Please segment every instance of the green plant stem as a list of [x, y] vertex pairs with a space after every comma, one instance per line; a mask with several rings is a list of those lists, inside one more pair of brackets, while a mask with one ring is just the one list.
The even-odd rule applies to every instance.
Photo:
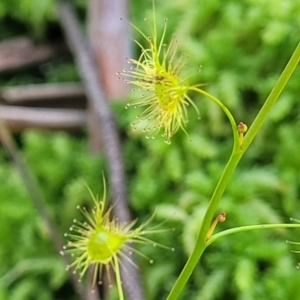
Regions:
[[[196, 241], [194, 248], [185, 265], [182, 271], [169, 294], [166, 300], [173, 300], [177, 299], [182, 291], [208, 244], [206, 240], [206, 235], [209, 229], [212, 220], [224, 191], [238, 163], [258, 132], [266, 118], [272, 107], [275, 103], [295, 69], [300, 59], [300, 42], [297, 47], [282, 73], [260, 111], [254, 121], [244, 139], [243, 147], [237, 147], [236, 141], [234, 142], [233, 151], [217, 185], [210, 201], [202, 222]], [[217, 104], [219, 105], [220, 100], [217, 100]], [[232, 122], [229, 116], [229, 118], [232, 126]], [[201, 94], [204, 94], [201, 89]], [[223, 109], [226, 114], [228, 115], [224, 109]], [[199, 89], [193, 89], [196, 91]]]
[[173, 300], [177, 299], [182, 291], [193, 271], [204, 251], [207, 246], [206, 235], [210, 227], [211, 221], [214, 215], [218, 205], [221, 197], [242, 155], [233, 151], [217, 185], [217, 186], [210, 201], [202, 222], [198, 235], [194, 249], [189, 258], [171, 291], [166, 300]]
[[237, 126], [234, 118], [229, 110], [220, 100], [208, 93], [203, 90], [198, 88], [199, 87], [194, 86], [189, 89], [205, 96], [218, 105], [224, 112], [227, 116], [230, 122], [232, 128], [234, 139], [234, 144], [237, 145], [238, 141], [238, 137]]
[[300, 59], [300, 42], [299, 42], [293, 54], [282, 73], [272, 90], [265, 102], [263, 106], [260, 110], [248, 131], [244, 139], [243, 147], [245, 151], [248, 148], [264, 122], [271, 109], [277, 100], [281, 93], [291, 76], [298, 64]]
[[207, 242], [207, 246], [211, 244], [221, 238], [229, 235], [246, 231], [256, 230], [269, 229], [273, 229], [292, 228], [300, 228], [300, 224], [262, 224], [258, 225], [252, 225], [237, 227], [226, 230], [223, 231], [213, 235]]
[[122, 287], [122, 283], [120, 273], [118, 257], [115, 254], [114, 259], [114, 264], [116, 280], [117, 287], [119, 298], [119, 300], [124, 300], [124, 296]]

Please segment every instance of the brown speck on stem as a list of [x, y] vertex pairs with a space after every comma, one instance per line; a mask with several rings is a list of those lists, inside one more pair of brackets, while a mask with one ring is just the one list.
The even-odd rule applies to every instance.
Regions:
[[246, 132], [248, 128], [246, 124], [242, 122], [241, 122], [237, 125], [237, 129], [239, 134], [239, 141], [240, 149], [243, 150], [243, 143], [244, 135]]
[[215, 219], [207, 233], [206, 237], [206, 241], [208, 241], [212, 235], [216, 227], [219, 222], [224, 222], [226, 219], [226, 214], [225, 212], [221, 212]]

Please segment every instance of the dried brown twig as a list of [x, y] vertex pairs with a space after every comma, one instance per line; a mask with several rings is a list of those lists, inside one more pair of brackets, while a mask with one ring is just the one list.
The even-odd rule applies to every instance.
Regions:
[[[59, 18], [66, 37], [72, 52], [75, 58], [78, 69], [81, 76], [88, 100], [100, 122], [99, 134], [100, 134], [104, 145], [104, 149], [108, 164], [110, 187], [114, 204], [114, 215], [122, 222], [130, 220], [130, 216], [127, 204], [127, 193], [126, 189], [123, 162], [120, 150], [120, 143], [115, 124], [114, 117], [100, 85], [99, 75], [95, 67], [95, 62], [91, 50], [88, 45], [80, 30], [80, 26], [73, 10], [69, 3], [62, 1], [58, 1], [58, 6]], [[123, 259], [122, 279], [125, 290], [130, 300], [140, 300], [144, 299], [140, 283], [138, 269]]]
[[[4, 125], [2, 120], [0, 120], [0, 139], [2, 144], [10, 156], [13, 164], [20, 176], [36, 209], [47, 228], [56, 249], [58, 253], [63, 249], [63, 244], [61, 236], [55, 224], [50, 216], [42, 195], [36, 183], [35, 179], [29, 169], [24, 162], [22, 157], [18, 151], [12, 138], [9, 132]], [[79, 294], [82, 300], [96, 300], [93, 294], [90, 293], [78, 280], [77, 276], [70, 271], [70, 275], [72, 283], [76, 290]], [[69, 256], [62, 256], [63, 259], [66, 265], [70, 265]]]

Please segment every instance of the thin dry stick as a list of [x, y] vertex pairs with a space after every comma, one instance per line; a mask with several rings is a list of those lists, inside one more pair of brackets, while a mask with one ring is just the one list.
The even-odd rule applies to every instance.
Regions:
[[[40, 191], [30, 171], [24, 162], [21, 156], [18, 152], [14, 142], [9, 132], [0, 119], [0, 138], [1, 142], [6, 150], [10, 156], [14, 165], [20, 176], [26, 188], [35, 207], [45, 224], [48, 230], [57, 251], [58, 252], [63, 249], [63, 243], [60, 234], [50, 216], [47, 209]], [[70, 271], [71, 280], [73, 285], [77, 291], [80, 295], [82, 300], [95, 300], [94, 295], [89, 292], [85, 290], [84, 286], [78, 281], [78, 277]], [[70, 261], [68, 256], [62, 256], [63, 259], [66, 265], [70, 265]]]
[[[104, 144], [104, 148], [108, 163], [110, 178], [110, 186], [112, 193], [112, 198], [114, 202], [114, 213], [118, 219], [122, 222], [130, 220], [130, 216], [127, 204], [127, 195], [123, 163], [120, 151], [120, 143], [115, 124], [114, 117], [99, 82], [99, 75], [95, 68], [95, 62], [91, 50], [88, 45], [80, 30], [80, 25], [70, 4], [63, 1], [58, 1], [58, 9], [60, 21], [72, 52], [75, 57], [78, 69], [81, 75], [87, 96], [99, 119], [101, 124], [100, 133]], [[134, 300], [140, 300], [144, 299], [141, 287], [138, 269], [136, 268], [126, 260], [123, 260], [122, 276], [123, 284], [129, 299]]]

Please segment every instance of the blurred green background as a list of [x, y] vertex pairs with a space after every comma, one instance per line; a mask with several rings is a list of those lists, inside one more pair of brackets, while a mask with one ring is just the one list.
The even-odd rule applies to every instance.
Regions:
[[[138, 111], [123, 109], [127, 100], [111, 103], [115, 113], [122, 142], [122, 152], [124, 156], [132, 216], [143, 222], [156, 210], [155, 224], [167, 220], [163, 226], [177, 229], [154, 237], [157, 241], [176, 249], [175, 253], [155, 247], [143, 246], [139, 249], [155, 262], [152, 266], [144, 258], [138, 258], [147, 300], [165, 299], [192, 249], [199, 224], [211, 195], [230, 154], [232, 142], [231, 128], [221, 110], [199, 95], [191, 95], [200, 111], [201, 121], [191, 109], [188, 127], [189, 139], [181, 131], [173, 138], [171, 146], [164, 144], [163, 139], [147, 140], [142, 134], [131, 130], [130, 125]], [[250, 125], [299, 41], [300, 15], [300, 2], [281, 0], [244, 0], [240, 1], [202, 0], [167, 0], [156, 3], [157, 27], [163, 29], [164, 19], [168, 18], [167, 41], [175, 33], [179, 46], [178, 53], [185, 52], [187, 74], [194, 74], [191, 82], [204, 83], [204, 88], [224, 102], [229, 107], [236, 119]], [[291, 217], [300, 219], [300, 119], [299, 115], [300, 71], [298, 67], [263, 128], [239, 165], [219, 206], [219, 211], [227, 212], [227, 221], [218, 226], [217, 230], [250, 224], [288, 222]], [[300, 273], [296, 267], [300, 256], [289, 251], [298, 247], [286, 244], [285, 240], [300, 241], [300, 230], [275, 230], [249, 232], [228, 237], [214, 244], [207, 250], [192, 276], [181, 299], [198, 300], [253, 300], [296, 299], [300, 292]], [[60, 256], [53, 247], [50, 236], [36, 212], [19, 177], [1, 147], [0, 152], [0, 300], [57, 299], [71, 300], [79, 299], [70, 283]], [[95, 193], [102, 193], [101, 170], [105, 168], [105, 157], [90, 155], [88, 147], [88, 139], [85, 132], [75, 135], [59, 132], [41, 132], [27, 131], [15, 136], [28, 165], [36, 177], [49, 209], [63, 235], [75, 217], [79, 217], [76, 205], [90, 202], [88, 193], [83, 183], [82, 177]], [[0, 40], [26, 34], [39, 42], [50, 40], [54, 32], [59, 32], [54, 0], [1, 0], [0, 5]], [[73, 61], [69, 59], [52, 64], [51, 71], [43, 75], [27, 71], [1, 76], [1, 86], [32, 83], [73, 81], [80, 80]], [[152, 18], [152, 1], [132, 0], [130, 6], [130, 20], [144, 31], [148, 30], [144, 17]], [[85, 13], [85, 0], [73, 2], [82, 17]], [[133, 30], [134, 37], [143, 43], [142, 37]], [[116, 299], [112, 292], [111, 299]]]

